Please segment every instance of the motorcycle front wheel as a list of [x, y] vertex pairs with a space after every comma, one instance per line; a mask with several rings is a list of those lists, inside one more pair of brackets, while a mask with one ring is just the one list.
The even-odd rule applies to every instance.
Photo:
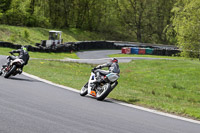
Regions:
[[101, 101], [105, 99], [112, 90], [110, 83], [108, 83], [104, 84], [101, 88], [102, 89], [97, 90], [96, 96], [97, 100], [100, 100]]
[[81, 89], [80, 94], [81, 96], [85, 96], [88, 92], [88, 81]]
[[16, 69], [17, 68], [16, 65], [13, 65], [11, 69], [7, 72], [5, 73], [4, 78], [9, 78], [13, 73]]

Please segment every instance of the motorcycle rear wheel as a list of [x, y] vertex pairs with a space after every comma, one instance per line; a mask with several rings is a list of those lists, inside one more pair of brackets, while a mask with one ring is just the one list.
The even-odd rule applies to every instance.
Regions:
[[80, 95], [83, 96], [87, 95], [88, 91], [88, 82], [81, 88]]
[[9, 69], [11, 70], [5, 73], [4, 78], [8, 78], [12, 75], [15, 70], [16, 72], [16, 67], [17, 69], [16, 65], [13, 65], [11, 69]]
[[96, 96], [97, 100], [101, 101], [105, 99], [112, 90], [110, 83], [107, 83], [102, 86], [102, 90], [101, 91], [97, 91], [97, 92]]

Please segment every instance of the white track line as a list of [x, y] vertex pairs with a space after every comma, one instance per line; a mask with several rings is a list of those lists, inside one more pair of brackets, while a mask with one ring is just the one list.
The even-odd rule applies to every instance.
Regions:
[[[128, 107], [134, 108], [137, 109], [144, 111], [153, 113], [159, 115], [168, 117], [176, 119], [185, 121], [197, 124], [200, 124], [200, 121], [195, 120], [191, 119], [178, 116], [167, 113], [162, 112], [155, 110], [146, 108], [139, 106], [134, 105], [119, 101], [117, 101], [113, 99], [110, 99], [108, 100], [114, 103]], [[51, 85], [62, 88], [68, 90], [78, 93], [80, 93], [80, 91], [73, 88], [67, 87], [62, 85], [56, 84], [52, 82], [41, 78], [27, 73], [23, 72], [23, 76], [24, 75], [31, 78], [38, 80]]]

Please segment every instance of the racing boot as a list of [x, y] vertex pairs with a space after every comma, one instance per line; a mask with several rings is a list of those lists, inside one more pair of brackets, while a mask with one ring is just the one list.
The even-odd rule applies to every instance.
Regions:
[[3, 73], [2, 70], [7, 66], [5, 65], [4, 64], [0, 70], [0, 77]]
[[104, 81], [103, 80], [101, 77], [97, 77], [96, 81], [93, 83], [98, 84], [99, 84]]
[[18, 69], [18, 73], [21, 74], [22, 73], [22, 69]]
[[93, 84], [91, 90], [90, 95], [91, 95], [95, 97], [96, 97], [96, 91], [95, 90], [96, 84]]

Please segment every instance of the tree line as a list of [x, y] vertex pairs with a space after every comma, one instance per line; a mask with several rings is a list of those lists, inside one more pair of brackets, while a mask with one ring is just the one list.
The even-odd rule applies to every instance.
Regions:
[[95, 32], [108, 34], [116, 40], [122, 40], [144, 42], [178, 45], [183, 50], [184, 55], [191, 56], [197, 56], [200, 49], [200, 14], [200, 0], [0, 0], [0, 23], [4, 24], [20, 26], [54, 28], [78, 28]]

